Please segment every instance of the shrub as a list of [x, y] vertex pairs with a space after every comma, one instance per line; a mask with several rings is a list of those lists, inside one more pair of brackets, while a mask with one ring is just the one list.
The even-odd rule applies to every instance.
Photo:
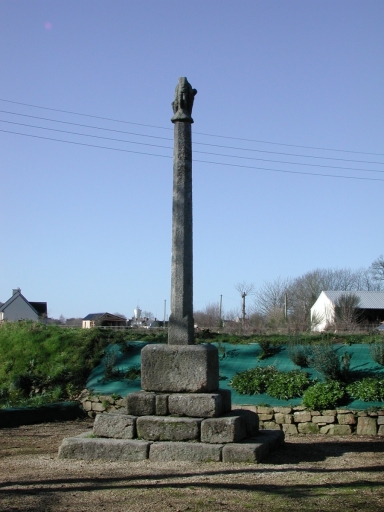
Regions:
[[269, 382], [277, 373], [276, 367], [270, 366], [266, 367], [259, 367], [236, 374], [230, 382], [230, 386], [240, 394], [259, 394], [264, 393]]
[[259, 394], [266, 393], [273, 397], [284, 400], [301, 396], [304, 390], [308, 387], [309, 383], [308, 377], [306, 373], [296, 370], [289, 372], [281, 372], [272, 366], [266, 367], [259, 367], [242, 372], [238, 374], [231, 380], [230, 384], [239, 394]]
[[294, 370], [289, 372], [276, 372], [272, 379], [269, 380], [266, 389], [267, 394], [278, 399], [285, 400], [302, 396], [304, 391], [310, 384], [307, 373], [298, 370]]
[[288, 346], [288, 355], [291, 361], [298, 366], [303, 367], [307, 367], [310, 359], [311, 353], [310, 347], [296, 342], [290, 342]]
[[322, 410], [332, 408], [336, 406], [342, 402], [346, 396], [345, 387], [343, 384], [337, 381], [330, 381], [325, 383], [317, 383], [306, 390], [303, 395], [303, 404], [307, 407], [313, 410]]
[[323, 376], [326, 381], [339, 380], [344, 380], [346, 377], [349, 369], [351, 356], [346, 352], [340, 357], [330, 344], [326, 343], [322, 343], [318, 345], [313, 345], [310, 358], [309, 359], [309, 364]]
[[347, 391], [350, 396], [356, 399], [364, 401], [384, 401], [384, 376], [382, 377], [371, 377], [365, 378], [360, 381], [357, 381], [347, 386]]
[[384, 366], [384, 341], [380, 340], [382, 341], [375, 341], [375, 342], [371, 344], [369, 348], [372, 359], [379, 364]]

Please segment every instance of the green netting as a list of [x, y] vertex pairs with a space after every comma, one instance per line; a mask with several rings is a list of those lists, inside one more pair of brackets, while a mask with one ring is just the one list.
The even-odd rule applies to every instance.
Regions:
[[[259, 361], [258, 356], [262, 353], [259, 344], [237, 345], [222, 343], [219, 348], [220, 370], [220, 388], [230, 389], [232, 393], [232, 403], [241, 404], [278, 406], [297, 405], [301, 404], [301, 398], [286, 401], [273, 398], [266, 394], [252, 395], [240, 395], [229, 386], [229, 382], [235, 374], [257, 366], [267, 366], [272, 365], [282, 371], [290, 371], [298, 368], [289, 358], [286, 346], [276, 347], [270, 357]], [[115, 393], [122, 396], [141, 389], [141, 379], [133, 380], [124, 379], [107, 381], [103, 380], [106, 356], [101, 363], [93, 370], [87, 382], [87, 388], [99, 394], [108, 395]], [[362, 378], [373, 374], [384, 375], [384, 368], [372, 360], [369, 350], [369, 346], [365, 344], [356, 344], [351, 346], [336, 344], [333, 348], [341, 355], [345, 352], [351, 355], [350, 369]], [[112, 344], [107, 349], [106, 354], [116, 351], [115, 369], [120, 370], [122, 375], [130, 366], [140, 365], [140, 357], [141, 349], [149, 343], [139, 342], [130, 342], [131, 349], [128, 354], [123, 354]], [[383, 406], [384, 402], [364, 402], [355, 399], [347, 405], [349, 409], [364, 409]], [[306, 368], [311, 377], [321, 379], [320, 375], [314, 369]]]

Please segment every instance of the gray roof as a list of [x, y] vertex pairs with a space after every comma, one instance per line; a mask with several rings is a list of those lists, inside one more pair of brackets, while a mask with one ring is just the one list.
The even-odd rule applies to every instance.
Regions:
[[361, 309], [384, 309], [384, 292], [370, 291], [324, 291], [327, 297], [334, 303], [338, 300], [340, 296], [345, 295], [356, 295], [360, 300], [358, 308]]

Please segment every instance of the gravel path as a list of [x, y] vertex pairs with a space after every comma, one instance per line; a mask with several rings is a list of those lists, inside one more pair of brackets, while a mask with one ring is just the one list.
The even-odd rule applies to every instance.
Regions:
[[294, 509], [298, 511], [334, 511], [342, 507], [351, 510], [384, 511], [384, 439], [369, 437], [292, 436], [287, 438], [285, 447], [272, 454], [263, 463], [258, 465], [213, 463], [205, 464], [183, 463], [167, 463], [155, 464], [147, 461], [132, 463], [70, 461], [57, 459], [57, 451], [62, 439], [91, 429], [92, 421], [52, 423], [0, 430], [0, 512], [28, 511], [51, 512], [74, 511], [111, 512], [130, 511], [134, 512], [193, 511], [244, 511], [262, 508], [266, 511]]

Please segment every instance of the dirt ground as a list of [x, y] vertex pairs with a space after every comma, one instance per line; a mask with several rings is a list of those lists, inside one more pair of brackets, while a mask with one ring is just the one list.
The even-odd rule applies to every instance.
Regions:
[[262, 464], [186, 463], [167, 463], [155, 464], [147, 461], [132, 463], [70, 461], [57, 459], [57, 452], [63, 438], [72, 436], [90, 429], [93, 422], [85, 421], [41, 424], [0, 430], [0, 512], [43, 512], [82, 511], [103, 512], [226, 511], [264, 510], [327, 511], [349, 510], [384, 511], [384, 438], [350, 436], [346, 437], [308, 436], [287, 436], [285, 446], [272, 454]]

